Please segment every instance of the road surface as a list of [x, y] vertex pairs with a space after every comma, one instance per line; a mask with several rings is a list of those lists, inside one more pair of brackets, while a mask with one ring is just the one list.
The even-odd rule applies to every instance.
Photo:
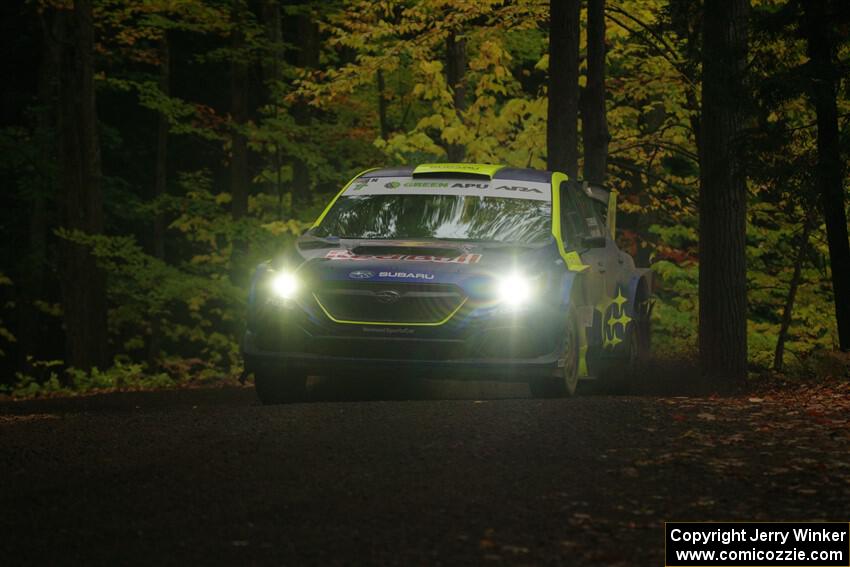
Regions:
[[422, 387], [408, 400], [402, 395], [349, 395], [348, 402], [322, 396], [319, 384], [313, 403], [271, 407], [259, 406], [250, 388], [235, 388], [111, 394], [82, 398], [0, 403], [0, 546], [3, 565], [92, 564], [472, 564], [663, 565], [663, 520], [850, 520], [850, 436], [838, 417], [822, 413], [813, 427], [811, 415], [782, 403], [755, 398], [589, 396], [560, 400], [528, 400], [523, 386], [476, 386], [468, 391]]

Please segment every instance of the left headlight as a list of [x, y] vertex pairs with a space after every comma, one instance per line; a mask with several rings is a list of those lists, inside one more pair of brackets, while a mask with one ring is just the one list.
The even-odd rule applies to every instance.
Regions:
[[529, 277], [514, 273], [501, 278], [497, 281], [497, 294], [500, 301], [508, 305], [515, 306], [521, 305], [529, 302], [534, 297], [535, 286], [533, 281]]
[[298, 289], [298, 281], [294, 274], [287, 272], [281, 272], [274, 275], [270, 282], [271, 289], [276, 296], [283, 299], [289, 299], [294, 296]]

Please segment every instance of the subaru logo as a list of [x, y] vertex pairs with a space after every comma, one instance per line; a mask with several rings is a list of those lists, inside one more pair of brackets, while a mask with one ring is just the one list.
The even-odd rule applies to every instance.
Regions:
[[370, 271], [364, 270], [354, 271], [349, 273], [349, 277], [353, 279], [368, 279], [374, 277], [374, 273]]
[[397, 302], [401, 298], [401, 294], [399, 292], [392, 290], [386, 290], [375, 293], [376, 300], [380, 303], [387, 304], [391, 304]]

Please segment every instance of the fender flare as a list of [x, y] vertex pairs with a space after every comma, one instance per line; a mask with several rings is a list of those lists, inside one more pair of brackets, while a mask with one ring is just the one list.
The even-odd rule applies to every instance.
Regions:
[[576, 285], [576, 280], [582, 272], [578, 272], [567, 270], [561, 276], [559, 284], [560, 289], [559, 293], [560, 297], [560, 305], [565, 311], [575, 304], [574, 297]]
[[635, 273], [629, 281], [627, 287], [627, 293], [626, 314], [633, 319], [635, 319], [636, 313], [635, 309], [637, 304], [636, 299], [641, 287], [645, 287], [647, 299], [651, 299], [653, 286], [653, 273], [651, 269], [647, 268], [635, 269]]
[[590, 342], [588, 335], [588, 330], [593, 328], [594, 310], [592, 306], [582, 305], [581, 298], [576, 297], [580, 288], [576, 285], [578, 278], [582, 277], [584, 272], [580, 271], [567, 270], [562, 276], [560, 282], [560, 306], [566, 315], [572, 309], [577, 327], [577, 335], [579, 346], [578, 376], [585, 379], [589, 374], [589, 363], [588, 358]]

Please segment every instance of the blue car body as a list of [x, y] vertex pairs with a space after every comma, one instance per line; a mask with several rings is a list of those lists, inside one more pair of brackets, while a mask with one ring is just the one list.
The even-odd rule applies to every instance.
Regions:
[[[575, 327], [576, 373], [586, 379], [600, 374], [611, 361], [632, 358], [640, 325], [648, 322], [650, 272], [634, 268], [633, 260], [612, 241], [614, 212], [606, 209], [607, 194], [545, 171], [464, 164], [434, 164], [414, 168], [371, 170], [358, 176], [345, 187], [308, 232], [301, 236], [290, 250], [256, 268], [250, 292], [247, 330], [242, 343], [246, 369], [256, 375], [398, 374], [530, 381], [558, 379], [565, 366], [564, 335]], [[380, 238], [332, 234], [322, 226], [343, 226], [359, 214], [370, 227], [376, 223], [393, 236], [400, 218], [384, 211], [398, 192], [439, 194], [442, 189], [464, 195], [421, 220], [415, 207], [405, 214], [412, 225], [435, 223], [439, 231], [465, 230], [467, 234], [495, 235], [489, 238]], [[479, 194], [513, 196], [494, 200], [500, 208], [481, 209], [493, 219], [476, 219], [464, 209], [487, 199]], [[533, 291], [532, 299], [516, 303], [502, 282], [509, 275]], [[517, 219], [528, 238], [518, 242], [498, 236], [514, 231], [507, 210], [535, 211]], [[299, 290], [283, 297], [273, 291], [273, 277], [285, 271]], [[372, 201], [391, 195], [375, 205], [375, 214], [353, 208], [372, 194]], [[534, 203], [516, 200], [533, 191]], [[369, 215], [391, 219], [373, 223]], [[441, 218], [452, 215], [453, 220], [440, 226]], [[578, 219], [587, 234], [577, 234]], [[540, 210], [551, 216], [543, 223]], [[348, 209], [340, 202], [349, 199]]]

